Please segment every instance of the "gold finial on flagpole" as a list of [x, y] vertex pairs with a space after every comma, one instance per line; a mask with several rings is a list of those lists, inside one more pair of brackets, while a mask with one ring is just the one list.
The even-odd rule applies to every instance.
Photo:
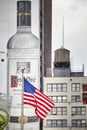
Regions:
[[22, 76], [24, 73], [25, 68], [21, 68]]

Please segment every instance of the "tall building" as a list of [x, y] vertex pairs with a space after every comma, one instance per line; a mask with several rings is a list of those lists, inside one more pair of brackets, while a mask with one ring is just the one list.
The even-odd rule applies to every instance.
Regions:
[[51, 69], [51, 45], [52, 31], [52, 0], [40, 0], [40, 39], [41, 47], [40, 45], [41, 49], [41, 75], [45, 75], [45, 76], [47, 75], [47, 71], [48, 71], [50, 67]]
[[85, 76], [84, 75], [84, 70], [82, 70], [79, 72], [72, 72], [70, 65], [70, 58], [69, 60], [70, 55], [70, 51], [62, 47], [55, 51], [55, 57], [54, 66], [53, 73], [54, 71], [54, 76], [52, 77], [44, 77], [44, 93], [47, 95], [54, 101], [55, 105], [54, 107], [49, 114], [48, 114], [43, 123], [43, 130], [64, 130], [86, 130], [87, 128], [87, 77]]

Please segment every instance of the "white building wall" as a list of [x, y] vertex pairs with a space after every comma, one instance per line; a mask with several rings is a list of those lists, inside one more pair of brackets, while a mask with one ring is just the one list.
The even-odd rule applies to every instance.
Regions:
[[[45, 94], [50, 97], [50, 96], [54, 96], [65, 95], [67, 96], [67, 102], [65, 103], [55, 103], [55, 106], [53, 107], [67, 107], [67, 115], [52, 115], [49, 113], [43, 123], [43, 130], [68, 130], [72, 129], [73, 130], [86, 130], [87, 128], [87, 105], [85, 104], [83, 104], [83, 100], [82, 93], [83, 93], [82, 86], [83, 84], [87, 84], [87, 77], [44, 77], [44, 87], [43, 89]], [[67, 83], [67, 91], [65, 92], [47, 92], [47, 84], [51, 83], [49, 84], [62, 83]], [[47, 127], [46, 120], [48, 119], [66, 119], [67, 121], [67, 127]], [[71, 110], [72, 107], [82, 107], [85, 106], [86, 108], [86, 114], [84, 115], [72, 115]], [[71, 120], [73, 119], [86, 119], [86, 127], [72, 127], [72, 123]], [[80, 83], [80, 91], [78, 92], [72, 92], [71, 89], [71, 84], [74, 83]], [[73, 95], [80, 95], [81, 99], [80, 102], [71, 102], [71, 96]]]

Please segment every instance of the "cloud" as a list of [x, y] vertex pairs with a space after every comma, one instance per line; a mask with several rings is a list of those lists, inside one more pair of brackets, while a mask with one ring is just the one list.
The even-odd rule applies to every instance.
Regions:
[[78, 10], [79, 8], [83, 8], [87, 6], [87, 0], [64, 0], [64, 5], [67, 7], [64, 7], [72, 10]]
[[77, 4], [81, 4], [79, 5], [85, 6], [86, 3], [87, 5], [87, 0], [73, 0], [72, 3], [73, 1]]
[[76, 10], [80, 8], [81, 6], [82, 8], [87, 5], [87, 0], [71, 0], [71, 3], [70, 8]]

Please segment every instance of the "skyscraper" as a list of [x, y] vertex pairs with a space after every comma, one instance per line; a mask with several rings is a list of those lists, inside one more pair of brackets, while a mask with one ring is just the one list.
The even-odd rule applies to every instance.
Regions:
[[48, 68], [51, 68], [51, 44], [52, 26], [51, 27], [52, 23], [52, 0], [40, 0], [40, 36], [41, 50], [42, 54], [41, 52], [41, 69], [42, 75], [47, 76], [47, 72]]

